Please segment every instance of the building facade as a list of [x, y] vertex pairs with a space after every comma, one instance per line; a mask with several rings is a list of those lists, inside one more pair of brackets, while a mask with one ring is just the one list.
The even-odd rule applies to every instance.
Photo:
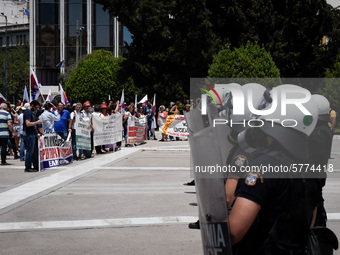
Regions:
[[29, 40], [29, 16], [23, 14], [23, 8], [27, 9], [29, 5], [27, 1], [20, 0], [16, 0], [10, 1], [2, 0], [4, 1], [0, 1], [0, 47], [6, 47], [6, 43], [9, 48], [18, 46], [22, 45]]
[[30, 0], [30, 33], [29, 37], [30, 49], [30, 65], [35, 71], [39, 80], [42, 85], [58, 85], [58, 75], [64, 72], [66, 66], [78, 61], [84, 56], [98, 49], [104, 49], [113, 52], [117, 58], [119, 54], [119, 50], [123, 44], [123, 29], [115, 17], [110, 16], [107, 12], [104, 11], [101, 5], [95, 3], [91, 0]]

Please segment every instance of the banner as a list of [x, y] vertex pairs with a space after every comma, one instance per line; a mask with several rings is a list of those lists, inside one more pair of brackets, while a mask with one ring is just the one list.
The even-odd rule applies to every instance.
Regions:
[[133, 118], [128, 118], [128, 136], [127, 143], [130, 144], [140, 144], [144, 143], [144, 139], [146, 132], [146, 126], [145, 121], [135, 117], [131, 117]]
[[39, 164], [40, 168], [39, 171], [42, 171], [47, 168], [57, 167], [61, 165], [65, 165], [71, 163], [73, 158], [72, 149], [72, 145], [71, 141], [67, 142], [63, 140], [60, 136], [55, 133], [53, 134], [46, 134], [39, 138]]
[[165, 123], [162, 128], [161, 133], [165, 133], [165, 134], [177, 137], [183, 138], [187, 138], [188, 134], [188, 129], [186, 121], [184, 115], [172, 115], [168, 116]]
[[90, 122], [89, 118], [83, 118], [82, 119], [81, 114], [76, 114], [76, 120], [74, 124], [74, 126], [76, 133], [76, 148], [79, 149], [87, 150], [91, 150], [91, 131]]
[[97, 115], [93, 115], [94, 139], [94, 146], [112, 144], [118, 142], [122, 140], [122, 114], [113, 114], [111, 115], [106, 117]]

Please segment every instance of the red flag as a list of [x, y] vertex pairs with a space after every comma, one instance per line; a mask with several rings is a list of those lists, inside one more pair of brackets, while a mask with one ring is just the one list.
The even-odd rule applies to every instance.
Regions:
[[36, 75], [33, 70], [31, 66], [30, 68], [30, 80], [31, 92], [32, 100], [37, 100], [40, 94], [41, 89], [41, 85], [36, 76]]
[[26, 105], [25, 104], [25, 103], [29, 103], [29, 99], [27, 89], [27, 87], [25, 86], [23, 98], [22, 102], [22, 106]]
[[156, 94], [154, 94], [153, 104], [152, 109], [152, 116], [153, 118], [155, 114], [156, 100]]

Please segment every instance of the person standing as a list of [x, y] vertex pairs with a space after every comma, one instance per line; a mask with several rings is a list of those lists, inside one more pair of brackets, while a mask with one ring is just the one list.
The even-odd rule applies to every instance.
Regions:
[[43, 121], [42, 125], [42, 129], [44, 134], [53, 133], [54, 131], [54, 124], [55, 122], [60, 120], [60, 116], [58, 112], [51, 113], [53, 112], [51, 111], [57, 109], [49, 102], [47, 102], [44, 106], [44, 112], [40, 115], [39, 119]]
[[92, 153], [94, 148], [93, 140], [93, 136], [94, 130], [92, 123], [91, 102], [87, 101], [83, 104], [83, 109], [81, 112], [81, 116], [83, 119], [85, 121], [89, 123], [91, 128], [91, 150], [83, 150], [84, 155], [81, 155], [81, 159], [90, 158], [92, 157]]
[[[38, 146], [37, 133], [37, 129], [36, 125], [42, 124], [42, 120], [40, 120], [34, 121], [35, 117], [33, 113], [37, 108], [40, 104], [37, 100], [33, 100], [30, 104], [30, 107], [25, 110], [23, 117], [23, 135], [24, 141], [26, 145], [25, 171], [26, 172], [37, 172], [38, 170]], [[31, 166], [33, 162], [33, 168], [32, 170]]]
[[[77, 103], [75, 106], [75, 110], [71, 113], [70, 117], [71, 117], [69, 125], [69, 132], [71, 132], [72, 136], [72, 144], [73, 158], [74, 160], [78, 160], [79, 158], [77, 155], [76, 139], [76, 135], [75, 124], [77, 120], [76, 118], [80, 116], [82, 108], [82, 104], [81, 103]], [[79, 156], [83, 153], [82, 150], [79, 150]]]
[[[64, 104], [61, 102], [58, 103], [57, 111], [60, 115], [60, 120], [54, 122], [54, 129], [57, 134], [64, 140], [68, 139], [67, 138], [68, 130], [68, 123], [71, 118], [68, 110], [64, 109]], [[53, 111], [52, 113], [56, 115], [55, 111], [54, 113]]]
[[150, 100], [149, 102], [148, 100], [147, 105], [145, 108], [145, 114], [147, 118], [147, 139], [150, 140], [150, 139], [153, 135], [152, 130], [152, 106]]
[[10, 165], [10, 164], [6, 162], [6, 150], [8, 142], [9, 137], [10, 139], [10, 134], [14, 135], [12, 120], [11, 114], [8, 111], [8, 107], [6, 103], [2, 103], [1, 105], [0, 114], [0, 135], [1, 155], [1, 165]]
[[23, 115], [25, 114], [23, 114], [26, 109], [27, 108], [29, 107], [29, 103], [27, 103], [22, 107], [21, 108], [21, 112], [18, 117], [18, 120], [20, 128], [19, 130], [20, 136], [20, 161], [25, 161], [25, 145], [23, 135]]
[[159, 128], [159, 132], [160, 131], [162, 135], [162, 139], [158, 141], [165, 141], [169, 140], [167, 138], [167, 134], [161, 132], [162, 129], [164, 124], [165, 124], [167, 116], [168, 115], [166, 111], [165, 112], [165, 107], [166, 106], [162, 105], [159, 107], [158, 120], [157, 118]]

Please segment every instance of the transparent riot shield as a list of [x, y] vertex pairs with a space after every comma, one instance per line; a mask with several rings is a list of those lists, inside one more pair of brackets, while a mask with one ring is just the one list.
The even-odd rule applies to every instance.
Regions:
[[184, 112], [184, 114], [188, 127], [188, 128], [190, 135], [191, 135], [203, 129], [204, 127], [204, 123], [202, 117], [201, 111], [199, 108], [195, 108], [195, 109], [190, 110], [190, 112]]
[[200, 226], [203, 246], [205, 255], [216, 254], [221, 254], [232, 255], [230, 236], [229, 231], [228, 214], [224, 183], [224, 175], [223, 166], [225, 166], [225, 162], [223, 162], [221, 150], [219, 144], [216, 140], [216, 131], [214, 127], [210, 126], [188, 137], [191, 150], [191, 153], [197, 198], [198, 202]]

